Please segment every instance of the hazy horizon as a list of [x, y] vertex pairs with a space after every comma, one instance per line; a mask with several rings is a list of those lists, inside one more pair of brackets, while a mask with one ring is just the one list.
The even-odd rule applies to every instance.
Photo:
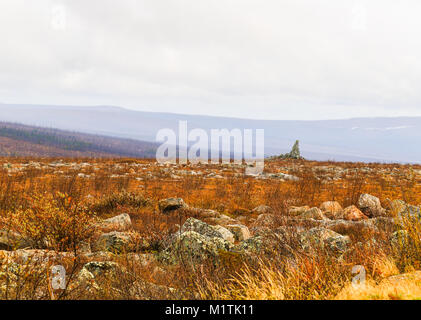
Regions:
[[199, 116], [221, 118], [228, 118], [242, 120], [277, 121], [283, 120], [290, 121], [301, 121], [305, 122], [316, 121], [344, 120], [365, 119], [378, 119], [385, 118], [383, 119], [406, 118], [421, 118], [421, 115], [410, 115], [392, 116], [394, 115], [386, 116], [374, 116], [334, 118], [306, 119], [291, 119], [277, 118], [271, 117], [270, 119], [266, 118], [243, 117], [229, 116], [217, 115], [205, 113], [188, 113], [164, 111], [151, 111], [140, 109], [132, 108], [124, 106], [114, 105], [78, 105], [56, 104], [28, 103], [7, 103], [0, 100], [0, 106], [3, 105], [14, 106], [12, 105], [21, 106], [28, 106], [35, 107], [39, 106], [44, 107], [66, 107], [94, 109], [97, 108], [112, 108], [119, 109], [127, 111], [133, 111], [149, 113], [164, 114], [182, 115], [193, 116]]

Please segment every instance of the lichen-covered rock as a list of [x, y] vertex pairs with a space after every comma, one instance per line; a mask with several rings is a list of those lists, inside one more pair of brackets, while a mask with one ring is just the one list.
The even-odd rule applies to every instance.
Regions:
[[167, 198], [169, 199], [164, 199], [159, 201], [158, 205], [161, 212], [164, 213], [168, 213], [175, 210], [182, 208], [186, 208], [188, 207], [187, 205], [182, 198]]
[[339, 219], [341, 216], [343, 208], [342, 207], [337, 201], [325, 201], [327, 202], [323, 202], [320, 206], [320, 209], [327, 218], [332, 219]]
[[376, 197], [369, 194], [361, 194], [361, 195], [358, 201], [358, 207], [365, 215], [369, 217], [373, 217], [384, 216], [386, 212], [386, 211], [381, 205], [379, 198]]
[[306, 211], [302, 214], [299, 217], [303, 219], [310, 219], [321, 220], [325, 220], [327, 219], [319, 208], [315, 207], [308, 210]]
[[213, 226], [209, 225], [204, 222], [194, 218], [188, 218], [185, 222], [181, 228], [180, 232], [183, 233], [187, 231], [194, 231], [206, 237], [213, 238], [221, 238], [230, 242], [234, 242], [234, 237], [232, 233], [227, 229], [221, 226]]
[[77, 275], [75, 279], [69, 283], [69, 290], [73, 291], [78, 290], [82, 290], [83, 292], [87, 292], [92, 294], [96, 293], [100, 289], [98, 285], [95, 280], [95, 276], [86, 268], [82, 268]]
[[245, 226], [240, 224], [237, 224], [233, 225], [228, 225], [227, 228], [231, 231], [234, 236], [234, 239], [237, 241], [243, 241], [249, 239], [251, 236], [250, 232], [247, 226]]
[[119, 215], [105, 220], [100, 223], [99, 228], [103, 230], [116, 231], [125, 231], [132, 228], [132, 223], [130, 217], [127, 213], [124, 213]]
[[343, 210], [342, 214], [342, 218], [345, 220], [357, 221], [365, 219], [368, 219], [356, 206], [352, 205]]
[[234, 243], [235, 240], [234, 235], [230, 230], [222, 226], [218, 225], [217, 226], [213, 226], [214, 229], [221, 234], [222, 238], [223, 239], [231, 243]]
[[349, 248], [350, 241], [349, 237], [341, 235], [329, 229], [318, 227], [316, 227], [302, 233], [301, 236], [301, 241], [302, 247], [306, 250], [311, 250], [315, 246], [319, 246], [323, 248], [327, 248], [335, 252], [339, 252], [340, 253], [345, 251]]
[[[120, 267], [116, 262], [108, 261], [101, 262], [95, 261], [91, 261], [93, 262], [89, 262], [84, 265], [83, 269], [85, 269], [95, 277], [109, 275], [115, 275], [117, 271]], [[87, 278], [90, 278], [89, 274]]]
[[305, 212], [311, 209], [310, 208], [309, 206], [302, 206], [300, 207], [294, 206], [288, 208], [288, 215], [291, 216], [299, 216], [303, 214]]
[[107, 251], [118, 254], [130, 252], [138, 250], [144, 250], [148, 248], [149, 244], [148, 242], [140, 237], [139, 234], [132, 232], [120, 232], [114, 231], [108, 233], [102, 234], [93, 246], [92, 249], [94, 251]]
[[253, 236], [243, 241], [237, 245], [236, 250], [236, 251], [241, 252], [259, 252], [263, 247], [263, 237], [261, 236]]
[[293, 234], [284, 227], [279, 227], [278, 229], [272, 230], [265, 228], [260, 229], [254, 236], [244, 241], [242, 241], [236, 246], [235, 251], [243, 254], [247, 256], [250, 254], [258, 254], [258, 256], [265, 254], [270, 256], [274, 254], [287, 256], [292, 257], [294, 250], [290, 247], [291, 239]]
[[187, 231], [176, 237], [176, 238], [166, 250], [160, 253], [159, 258], [163, 262], [173, 264], [182, 261], [185, 263], [190, 264], [202, 263], [205, 261], [210, 261], [216, 265], [219, 261], [219, 256], [220, 250], [225, 251], [229, 251], [233, 249], [233, 245], [224, 239], [217, 237], [211, 238], [194, 231]]

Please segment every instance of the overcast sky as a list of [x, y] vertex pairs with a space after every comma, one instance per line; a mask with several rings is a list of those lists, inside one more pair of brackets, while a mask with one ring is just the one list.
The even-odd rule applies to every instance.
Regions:
[[0, 102], [7, 103], [83, 105], [114, 105], [139, 110], [270, 119], [328, 119], [364, 116], [421, 116], [421, 0], [158, 0], [0, 0]]

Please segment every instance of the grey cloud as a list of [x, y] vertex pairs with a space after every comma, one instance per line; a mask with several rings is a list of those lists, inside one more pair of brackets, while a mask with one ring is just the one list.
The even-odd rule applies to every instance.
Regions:
[[[0, 4], [0, 37], [2, 44], [0, 55], [0, 102], [88, 105], [118, 105], [140, 110], [220, 115], [227, 116], [288, 119], [319, 119], [364, 116], [421, 115], [421, 41], [419, 36], [421, 3], [415, 0], [373, 0], [367, 1], [331, 0], [228, 0], [208, 1], [186, 0], [123, 1], [99, 0], [38, 1], [4, 0]], [[64, 8], [65, 17], [64, 28], [57, 27], [57, 6]]]

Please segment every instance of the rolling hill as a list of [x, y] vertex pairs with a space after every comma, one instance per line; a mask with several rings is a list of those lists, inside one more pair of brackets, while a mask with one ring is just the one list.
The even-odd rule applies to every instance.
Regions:
[[201, 128], [207, 131], [211, 129], [233, 128], [246, 129], [265, 129], [265, 152], [267, 156], [288, 152], [295, 140], [299, 138], [303, 156], [309, 159], [320, 160], [384, 162], [421, 163], [421, 149], [417, 147], [421, 138], [421, 117], [373, 118], [360, 118], [337, 120], [305, 121], [279, 120], [258, 120], [164, 113], [134, 111], [118, 107], [103, 106], [91, 107], [0, 104], [0, 121], [6, 121], [87, 133], [98, 135], [153, 142], [159, 129], [166, 128], [177, 130], [179, 120], [187, 120], [189, 129]]
[[61, 130], [3, 122], [0, 122], [0, 156], [54, 157], [147, 157], [155, 157], [156, 144], [148, 142], [144, 142], [136, 140], [117, 138]]

